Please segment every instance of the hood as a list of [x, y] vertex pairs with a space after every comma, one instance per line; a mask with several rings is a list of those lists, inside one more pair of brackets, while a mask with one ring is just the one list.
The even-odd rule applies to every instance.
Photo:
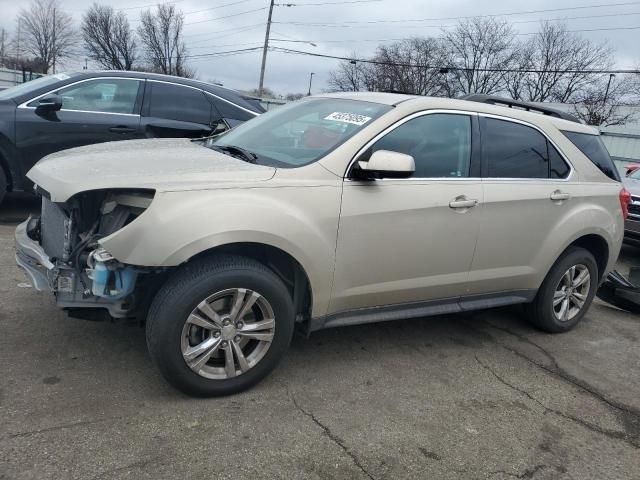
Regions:
[[640, 179], [636, 179], [628, 177], [623, 177], [623, 184], [625, 188], [629, 191], [632, 196], [640, 197]]
[[212, 150], [187, 139], [147, 139], [104, 143], [66, 150], [44, 157], [28, 172], [27, 177], [51, 195], [51, 201], [62, 202], [82, 191], [113, 188], [146, 188], [158, 191], [202, 189], [255, 183], [272, 179], [276, 168], [252, 164]]

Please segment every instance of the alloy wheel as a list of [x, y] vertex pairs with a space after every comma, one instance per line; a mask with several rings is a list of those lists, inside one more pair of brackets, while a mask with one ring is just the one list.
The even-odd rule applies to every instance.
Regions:
[[561, 322], [568, 322], [574, 318], [579, 314], [587, 300], [591, 284], [590, 274], [586, 265], [578, 264], [569, 268], [561, 278], [554, 292], [553, 303], [553, 311], [557, 320]]
[[181, 344], [182, 355], [189, 368], [204, 378], [220, 380], [232, 378], [242, 374], [255, 367], [266, 354], [270, 347], [274, 337], [275, 325], [274, 311], [268, 301], [258, 292], [242, 288], [232, 288], [215, 293], [200, 302], [187, 318], [182, 331]]

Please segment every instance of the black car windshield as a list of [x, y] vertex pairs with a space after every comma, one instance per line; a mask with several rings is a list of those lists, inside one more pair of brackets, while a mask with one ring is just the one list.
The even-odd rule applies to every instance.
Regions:
[[311, 163], [319, 159], [343, 143], [371, 122], [391, 109], [391, 106], [361, 101], [331, 98], [316, 98], [295, 102], [266, 113], [206, 142], [205, 147], [238, 147], [255, 155], [257, 163], [281, 167], [296, 167]]
[[0, 100], [11, 99], [31, 92], [38, 89], [49, 86], [53, 86], [61, 81], [71, 78], [78, 74], [71, 74], [62, 73], [58, 74], [49, 75], [14, 86], [0, 92]]

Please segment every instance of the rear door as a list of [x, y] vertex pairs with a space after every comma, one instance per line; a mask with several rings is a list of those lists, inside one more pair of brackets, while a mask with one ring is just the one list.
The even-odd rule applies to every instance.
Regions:
[[146, 137], [153, 138], [157, 137], [164, 138], [196, 138], [211, 134], [216, 121], [220, 116], [202, 90], [194, 87], [156, 80], [148, 80], [145, 95], [142, 117], [142, 128]]
[[532, 125], [510, 119], [480, 115], [482, 146], [482, 177], [484, 203], [478, 211], [480, 224], [478, 239], [467, 294], [495, 293], [537, 289], [540, 278], [547, 272], [549, 251], [559, 245], [564, 229], [578, 231], [582, 228], [571, 224], [579, 217], [571, 214], [573, 208], [581, 202], [582, 190], [570, 165], [551, 141], [538, 129]]
[[128, 78], [97, 78], [83, 81], [63, 87], [54, 92], [62, 97], [63, 103], [60, 111], [42, 113], [36, 109], [38, 99], [16, 109], [16, 145], [21, 155], [26, 172], [41, 158], [50, 153], [79, 146], [110, 141], [125, 140], [140, 137], [140, 110], [144, 80]]

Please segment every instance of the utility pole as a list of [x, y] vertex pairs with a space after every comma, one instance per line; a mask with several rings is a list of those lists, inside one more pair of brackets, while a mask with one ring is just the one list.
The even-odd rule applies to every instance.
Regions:
[[316, 74], [313, 72], [310, 73], [309, 83], [309, 87], [307, 96], [311, 96], [311, 89], [313, 76]]
[[56, 71], [56, 54], [57, 56], [56, 47], [56, 9], [54, 6], [53, 10], [53, 14], [52, 39], [51, 51], [52, 55], [52, 62], [53, 72], [55, 75]]
[[609, 76], [609, 78], [606, 89], [603, 101], [603, 106], [607, 104], [606, 103], [608, 96], [610, 88], [611, 83], [613, 79], [615, 76], [615, 74], [611, 73]]
[[[21, 22], [22, 24], [21, 18], [18, 18], [17, 37], [16, 43], [15, 62], [14, 68], [16, 73], [18, 69], [18, 62], [21, 61], [21, 51], [20, 47], [21, 37]], [[18, 82], [17, 72], [16, 75], [14, 82], [17, 86]]]
[[270, 4], [267, 23], [264, 45], [263, 50], [261, 67], [259, 84], [258, 91], [258, 95], [262, 97], [263, 91], [265, 70], [266, 64], [266, 60], [269, 43], [270, 30], [272, 21], [272, 14], [274, 6], [275, 0], [270, 0]]

